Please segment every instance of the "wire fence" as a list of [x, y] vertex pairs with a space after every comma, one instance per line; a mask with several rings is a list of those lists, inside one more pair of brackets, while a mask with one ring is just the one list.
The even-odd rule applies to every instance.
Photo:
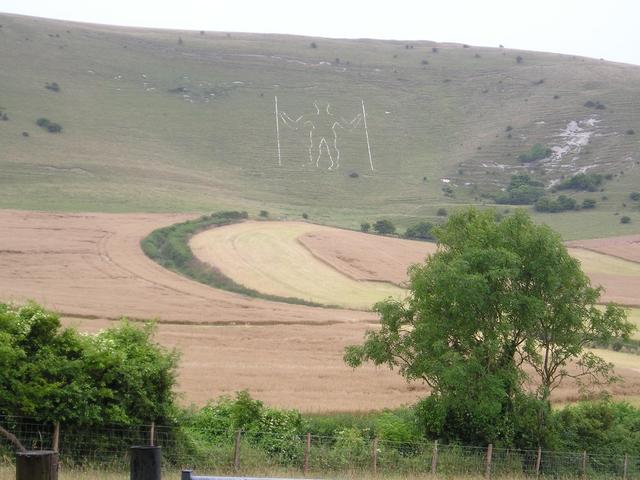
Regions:
[[[277, 435], [272, 432], [209, 432], [205, 435], [179, 426], [173, 427], [152, 425], [95, 427], [61, 426], [56, 434], [56, 426], [23, 418], [0, 416], [0, 426], [15, 434], [27, 449], [48, 450], [57, 448], [62, 468], [78, 470], [96, 468], [125, 472], [129, 467], [129, 450], [131, 446], [153, 444], [161, 447], [165, 470], [174, 472], [181, 469], [193, 469], [203, 474], [232, 475], [335, 477], [340, 476], [417, 476], [434, 475], [440, 478], [471, 477], [482, 478], [609, 479], [640, 480], [640, 457], [636, 451], [621, 455], [592, 452], [556, 452], [539, 450], [524, 450], [439, 444], [435, 442], [397, 442], [360, 436]], [[0, 461], [6, 466], [14, 463], [14, 447], [4, 437], [0, 442]]]

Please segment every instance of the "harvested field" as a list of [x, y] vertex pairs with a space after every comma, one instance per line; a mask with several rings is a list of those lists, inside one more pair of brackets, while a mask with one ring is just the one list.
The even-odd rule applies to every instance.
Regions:
[[640, 263], [635, 262], [585, 249], [571, 247], [568, 252], [580, 261], [583, 269], [590, 278], [594, 286], [601, 286], [605, 289], [601, 298], [603, 302], [614, 302], [629, 306], [640, 306]]
[[297, 239], [318, 258], [349, 277], [359, 280], [384, 281], [403, 286], [407, 280], [407, 269], [411, 264], [424, 262], [425, 258], [436, 251], [436, 243], [407, 240], [367, 234], [347, 230], [331, 229], [324, 229], [303, 234]]
[[[405, 291], [387, 282], [359, 280], [332, 267], [335, 262], [321, 260], [297, 240], [303, 235], [324, 234], [328, 243], [340, 245], [339, 241], [334, 242], [333, 233], [337, 229], [301, 222], [245, 222], [213, 229], [195, 235], [190, 242], [191, 248], [197, 258], [216, 267], [239, 284], [265, 293], [288, 297], [294, 297], [319, 303], [359, 309], [368, 309], [376, 302], [388, 297], [403, 298]], [[370, 250], [358, 260], [360, 265], [375, 258], [375, 253]], [[376, 237], [350, 232], [352, 236]], [[344, 257], [339, 260], [343, 266], [349, 264]]]
[[568, 247], [575, 247], [593, 251], [631, 261], [636, 262], [640, 262], [640, 235], [625, 235], [627, 236], [614, 237], [586, 240], [577, 240], [566, 243]]
[[[366, 312], [299, 306], [249, 298], [205, 286], [163, 269], [145, 256], [139, 246], [140, 240], [153, 229], [187, 219], [186, 215], [116, 214], [60, 214], [0, 210], [0, 289], [2, 301], [32, 299], [62, 313], [65, 325], [74, 325], [84, 331], [94, 331], [114, 324], [113, 320], [123, 315], [138, 319], [158, 318], [158, 341], [164, 345], [178, 348], [182, 353], [179, 375], [179, 388], [184, 402], [203, 403], [212, 398], [246, 388], [257, 397], [272, 405], [299, 408], [306, 411], [345, 411], [378, 409], [408, 403], [425, 393], [420, 385], [408, 385], [394, 372], [369, 366], [353, 371], [342, 363], [342, 352], [345, 345], [360, 342], [365, 331], [375, 325], [376, 315]], [[616, 395], [639, 396], [640, 390], [639, 357], [617, 354], [612, 360], [622, 365], [618, 372], [627, 382], [612, 388]], [[576, 399], [575, 387], [566, 384], [554, 397], [558, 401]]]

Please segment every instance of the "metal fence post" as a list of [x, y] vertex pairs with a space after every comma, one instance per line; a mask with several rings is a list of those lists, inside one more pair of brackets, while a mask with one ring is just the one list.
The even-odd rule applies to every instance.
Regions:
[[238, 430], [236, 434], [235, 440], [234, 459], [234, 472], [238, 472], [240, 468], [240, 447], [242, 432], [242, 430]]
[[486, 460], [485, 478], [490, 480], [491, 476], [491, 469], [492, 459], [493, 445], [489, 444], [487, 449]]
[[431, 467], [431, 473], [432, 475], [436, 475], [437, 470], [438, 458], [438, 440], [435, 440], [434, 442], [432, 458]]

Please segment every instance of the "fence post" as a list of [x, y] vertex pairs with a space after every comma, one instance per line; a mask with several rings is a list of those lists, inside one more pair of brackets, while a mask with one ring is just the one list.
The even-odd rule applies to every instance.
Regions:
[[436, 475], [437, 470], [438, 458], [438, 440], [435, 440], [434, 442], [432, 458], [431, 467], [431, 473], [432, 475]]
[[587, 453], [586, 451], [587, 450], [583, 451], [582, 462], [582, 479], [585, 480], [587, 479]]
[[535, 468], [536, 474], [536, 478], [538, 478], [540, 473], [541, 459], [542, 451], [541, 447], [538, 447], [536, 462]]
[[143, 445], [141, 446], [132, 446], [130, 449], [131, 458], [130, 467], [130, 480], [161, 480], [161, 451], [160, 447]]
[[154, 446], [155, 442], [155, 422], [152, 421], [151, 426], [150, 424], [149, 440], [149, 444], [150, 446]]
[[41, 451], [24, 451], [16, 453], [16, 480], [58, 480], [58, 452], [43, 450]]
[[489, 443], [487, 450], [486, 459], [486, 463], [485, 478], [490, 480], [491, 476], [491, 471], [492, 457], [493, 445]]
[[625, 453], [624, 457], [623, 472], [623, 480], [627, 480], [628, 466], [628, 454]]
[[234, 459], [234, 472], [238, 472], [240, 468], [240, 441], [241, 443], [242, 430], [239, 429], [236, 434], [235, 442]]
[[58, 452], [59, 450], [59, 443], [60, 427], [60, 423], [58, 422], [54, 422], [53, 427], [52, 448], [53, 451]]
[[378, 439], [377, 437], [373, 439], [372, 450], [372, 470], [374, 475], [377, 474], [377, 459], [378, 443]]
[[311, 436], [310, 432], [307, 432], [306, 437], [306, 441], [304, 455], [304, 465], [303, 470], [304, 476], [308, 476], [309, 466], [310, 451], [311, 445]]

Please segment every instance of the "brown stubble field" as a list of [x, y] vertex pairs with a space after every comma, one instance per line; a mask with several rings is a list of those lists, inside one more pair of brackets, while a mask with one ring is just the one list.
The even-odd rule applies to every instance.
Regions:
[[[156, 319], [158, 323], [157, 339], [162, 345], [182, 351], [178, 381], [183, 402], [201, 404], [220, 395], [246, 388], [256, 397], [272, 405], [298, 408], [305, 411], [349, 411], [378, 409], [410, 403], [424, 394], [424, 387], [406, 384], [396, 373], [370, 366], [354, 371], [346, 367], [342, 361], [343, 346], [361, 341], [364, 331], [375, 326], [376, 316], [369, 312], [299, 306], [249, 298], [205, 286], [163, 269], [145, 256], [139, 246], [140, 239], [154, 229], [189, 218], [185, 215], [145, 214], [62, 214], [0, 210], [0, 300], [17, 302], [33, 299], [61, 313], [64, 323], [89, 332], [110, 326], [122, 316], [138, 319]], [[615, 395], [633, 396], [640, 394], [640, 369], [627, 364], [618, 371], [627, 381], [611, 389]], [[567, 385], [555, 395], [558, 402], [577, 398], [573, 385]]]

